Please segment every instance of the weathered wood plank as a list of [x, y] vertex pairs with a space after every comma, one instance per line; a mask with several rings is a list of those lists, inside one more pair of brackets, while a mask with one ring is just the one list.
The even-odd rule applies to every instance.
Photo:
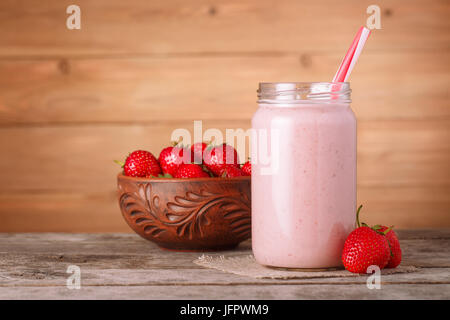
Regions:
[[[224, 286], [243, 285], [257, 285], [264, 286], [277, 284], [284, 285], [305, 285], [309, 284], [322, 285], [326, 284], [343, 285], [366, 284], [368, 275], [357, 275], [350, 277], [336, 277], [282, 280], [278, 279], [256, 279], [249, 277], [241, 276], [212, 269], [194, 268], [148, 268], [144, 266], [127, 268], [123, 263], [118, 270], [116, 264], [109, 265], [106, 259], [103, 265], [94, 266], [89, 263], [79, 263], [75, 264], [64, 262], [54, 263], [46, 265], [41, 264], [35, 265], [30, 264], [22, 265], [24, 259], [18, 259], [15, 268], [5, 266], [3, 262], [0, 274], [0, 288], [25, 287], [65, 287], [67, 279], [70, 275], [66, 271], [70, 264], [80, 266], [82, 286], [142, 286], [146, 285], [171, 286], [175, 285], [188, 286], [202, 286], [219, 285]], [[381, 276], [382, 285], [393, 284], [450, 284], [450, 268], [424, 268], [412, 273], [400, 273]]]
[[0, 194], [0, 232], [132, 232], [121, 215], [118, 203], [117, 194], [113, 180], [110, 185], [104, 192], [89, 192], [85, 193], [69, 192], [58, 192], [40, 193], [26, 192]]
[[[106, 190], [110, 192], [115, 191], [117, 174], [122, 170], [117, 164], [113, 163], [114, 159], [124, 159], [131, 151], [142, 148], [153, 152], [157, 158], [161, 150], [171, 144], [171, 137], [172, 131], [178, 128], [185, 128], [193, 132], [193, 122], [186, 121], [169, 124], [163, 123], [139, 126], [123, 126], [119, 125], [97, 126], [60, 126], [25, 128], [0, 128], [0, 149], [9, 156], [0, 158], [0, 175], [3, 187], [0, 187], [0, 192], [4, 193], [16, 190], [25, 190], [41, 192], [55, 191], [59, 192], [70, 191], [91, 191]], [[203, 129], [216, 128], [224, 133], [230, 123], [219, 120], [203, 121]], [[234, 128], [249, 128], [249, 121], [232, 121]]]
[[[450, 230], [426, 231], [413, 232], [400, 230], [398, 234], [412, 239], [402, 241], [406, 265], [416, 259], [417, 265], [447, 264], [447, 267], [425, 268], [413, 273], [386, 275], [382, 276], [382, 290], [368, 290], [365, 283], [367, 277], [291, 280], [253, 279], [203, 268], [191, 263], [200, 253], [181, 253], [164, 251], [135, 235], [129, 234], [0, 234], [0, 299], [80, 299], [184, 299], [221, 299], [233, 297], [233, 299], [303, 299], [308, 298], [337, 299], [448, 299], [450, 295], [450, 244]], [[82, 273], [82, 288], [78, 290], [70, 290], [65, 287], [67, 277], [66, 268], [72, 264], [80, 266]], [[249, 253], [250, 244], [247, 240], [235, 251], [210, 253], [214, 255], [224, 254], [234, 256]], [[426, 239], [416, 240], [418, 236]]]
[[[56, 124], [60, 125], [118, 123], [126, 124], [141, 123], [157, 123], [169, 121], [224, 119], [230, 123], [234, 120], [248, 121], [256, 109], [256, 90], [259, 81], [329, 81], [342, 57], [342, 53], [307, 53], [302, 55], [258, 56], [147, 58], [105, 59], [88, 58], [84, 59], [0, 60], [0, 125], [43, 125]], [[352, 79], [353, 99], [353, 108], [359, 120], [441, 119], [450, 118], [448, 103], [448, 84], [450, 80], [450, 65], [441, 63], [449, 59], [450, 51], [394, 53], [368, 52], [364, 54]], [[423, 82], [416, 79], [428, 79]]]
[[399, 186], [446, 186], [450, 181], [450, 146], [437, 139], [446, 139], [450, 138], [449, 122], [445, 121], [432, 122], [426, 121], [420, 122], [398, 121], [370, 121], [366, 122], [360, 121], [358, 125], [358, 181], [361, 185], [370, 186], [380, 186], [384, 185]]
[[[53, 191], [84, 191], [113, 190], [118, 170], [118, 166], [111, 161], [115, 159], [121, 159], [132, 150], [140, 148], [151, 150], [157, 155], [162, 148], [168, 145], [172, 131], [177, 128], [193, 129], [192, 122], [180, 122], [172, 124], [160, 124], [129, 127], [125, 126], [98, 126], [11, 128], [0, 128], [0, 149], [9, 156], [0, 158], [0, 172], [2, 183], [0, 189], [2, 193], [26, 190]], [[450, 120], [434, 121], [411, 120], [399, 123], [391, 121], [360, 121], [358, 131], [358, 184], [364, 186], [449, 187], [450, 165], [450, 152], [448, 144], [443, 143], [450, 140]], [[216, 128], [225, 132], [225, 128], [229, 128], [231, 123], [218, 120], [205, 122], [203, 128]], [[232, 121], [232, 127], [248, 129], [250, 123], [246, 121]]]
[[[15, 193], [0, 193], [0, 232], [132, 232], [121, 216], [118, 205], [114, 182], [109, 186], [105, 187], [103, 192], [88, 191], [84, 192], [32, 192], [22, 191]], [[358, 202], [364, 205], [362, 220], [370, 224], [378, 224], [393, 225], [397, 228], [445, 227], [450, 205], [450, 187], [372, 187], [359, 185], [358, 190]], [[418, 237], [417, 233], [413, 233], [407, 237]], [[428, 214], [433, 211], [433, 215]], [[422, 218], [427, 215], [427, 219]]]
[[220, 286], [216, 285], [186, 286], [175, 285], [169, 286], [153, 286], [149, 285], [139, 286], [89, 286], [83, 287], [79, 290], [72, 290], [62, 287], [32, 287], [0, 288], [0, 299], [118, 299], [122, 300], [133, 299], [139, 300], [146, 299], [192, 299], [196, 300], [211, 299], [231, 299], [242, 300], [249, 299], [253, 300], [276, 299], [355, 299], [374, 299], [378, 300], [389, 299], [448, 299], [450, 295], [450, 284], [412, 284], [408, 285], [402, 284], [383, 285], [381, 290], [368, 290], [365, 284], [355, 285], [326, 285], [269, 285], [265, 286], [255, 285], [248, 285]]
[[[157, 124], [132, 127], [124, 126], [86, 126], [15, 128], [0, 128], [0, 148], [9, 156], [0, 158], [0, 176], [3, 183], [0, 187], [0, 214], [2, 218], [1, 231], [89, 231], [96, 232], [127, 231], [128, 227], [122, 222], [115, 197], [116, 175], [120, 169], [111, 160], [121, 159], [133, 149], [144, 148], [157, 152], [167, 145], [173, 128], [183, 127], [192, 130], [192, 122], [179, 122], [175, 124]], [[358, 202], [365, 205], [365, 222], [393, 224], [400, 228], [439, 227], [449, 226], [448, 214], [450, 206], [449, 192], [450, 150], [442, 142], [450, 140], [449, 121], [396, 121], [360, 121], [358, 131]], [[204, 129], [214, 127], [224, 130], [230, 123], [226, 121], [204, 121]], [[234, 127], [248, 128], [248, 121], [232, 121]]]
[[[128, 231], [118, 214], [114, 198], [115, 168], [105, 164], [138, 146], [158, 150], [165, 144], [172, 129], [194, 119], [222, 119], [221, 128], [236, 124], [246, 127], [255, 108], [255, 89], [258, 81], [329, 80], [338, 64], [356, 27], [364, 22], [367, 3], [358, 1], [328, 1], [306, 5], [294, 0], [252, 2], [233, 0], [222, 3], [212, 3], [208, 0], [189, 2], [177, 0], [162, 2], [133, 0], [125, 5], [119, 1], [81, 1], [83, 30], [70, 31], [65, 28], [66, 8], [70, 1], [40, 1], [38, 5], [25, 0], [0, 2], [0, 122], [1, 130], [0, 149], [9, 155], [0, 159], [0, 218], [0, 230], [55, 231]], [[373, 33], [352, 79], [354, 109], [360, 121], [359, 136], [359, 201], [366, 205], [366, 222], [392, 223], [402, 227], [448, 226], [449, 199], [450, 153], [447, 143], [449, 122], [448, 89], [450, 65], [442, 62], [449, 59], [449, 4], [438, 0], [424, 1], [381, 1], [383, 29]], [[325, 7], [327, 20], [320, 19]], [[429, 212], [434, 214], [426, 219], [422, 218]]]
[[[66, 28], [66, 7], [74, 2], [68, 0], [56, 1], [40, 1], [38, 5], [29, 0], [3, 0], [0, 4], [1, 20], [0, 37], [2, 41], [0, 54], [4, 56], [18, 55], [111, 54], [234, 52], [297, 52], [305, 49], [345, 51], [351, 36], [357, 27], [365, 23], [367, 6], [372, 3], [363, 1], [329, 1], [305, 3], [293, 0], [274, 1], [270, 0], [212, 2], [207, 0], [191, 1], [159, 1], [129, 0], [125, 6], [122, 1], [100, 0], [80, 0], [76, 2], [82, 9], [82, 30], [71, 31]], [[446, 1], [430, 0], [425, 4], [419, 0], [380, 0], [376, 3], [382, 8], [382, 29], [373, 34], [374, 40], [368, 44], [371, 50], [405, 50], [409, 52], [415, 49], [448, 49], [449, 37], [449, 5]]]
[[[90, 262], [100, 266], [103, 262], [114, 264], [115, 263], [124, 263], [129, 267], [133, 265], [137, 267], [141, 265], [146, 268], [172, 268], [181, 267], [198, 268], [191, 263], [200, 254], [195, 252], [172, 252], [159, 249], [156, 245], [141, 238], [134, 234], [69, 234], [47, 233], [13, 234], [0, 233], [0, 252], [14, 254], [28, 255], [29, 263], [36, 265], [61, 262], [68, 263], [85, 263]], [[450, 240], [447, 232], [441, 231], [438, 239], [403, 239], [401, 229], [399, 235], [404, 253], [404, 262], [419, 267], [450, 267]], [[215, 252], [207, 253], [213, 255], [245, 255], [250, 253], [251, 247], [250, 240], [242, 243], [237, 249], [231, 251]], [[446, 234], [444, 239], [442, 233]]]
[[[51, 255], [48, 259], [52, 259], [53, 255], [57, 255], [58, 260], [67, 253], [90, 255], [95, 259], [97, 255], [100, 259], [104, 254], [114, 256], [110, 259], [118, 259], [122, 256], [135, 255], [153, 256], [157, 255], [165, 259], [163, 260], [155, 260], [149, 259], [149, 263], [155, 263], [159, 267], [163, 261], [165, 266], [170, 266], [174, 264], [170, 261], [176, 257], [185, 258], [184, 262], [191, 261], [199, 254], [195, 252], [177, 252], [162, 250], [154, 244], [140, 237], [134, 233], [0, 233], [0, 252], [7, 253], [21, 253], [26, 254]], [[236, 249], [230, 251], [236, 254], [240, 252], [246, 254], [251, 246], [249, 241], [241, 243]]]
[[435, 266], [446, 267], [450, 267], [450, 240], [430, 240], [400, 240], [402, 248], [402, 262], [408, 265], [412, 265], [424, 267], [431, 267]]
[[[447, 227], [447, 222], [450, 210], [450, 188], [446, 187], [400, 187], [396, 186], [388, 187], [367, 187], [359, 185], [357, 191], [358, 204], [363, 204], [364, 207], [361, 216], [362, 220], [371, 225], [382, 224], [390, 226], [393, 225], [397, 228], [438, 228]], [[420, 236], [415, 231], [410, 235], [406, 234], [406, 236], [416, 237]], [[379, 172], [379, 175], [384, 174], [373, 167], [372, 170]], [[431, 236], [427, 232], [426, 236]]]
[[435, 239], [450, 239], [450, 233], [449, 229], [443, 229], [435, 228], [433, 229], [412, 229], [406, 230], [404, 229], [400, 230], [396, 230], [396, 231], [401, 239], [406, 240], [410, 240], [415, 239], [413, 240]]

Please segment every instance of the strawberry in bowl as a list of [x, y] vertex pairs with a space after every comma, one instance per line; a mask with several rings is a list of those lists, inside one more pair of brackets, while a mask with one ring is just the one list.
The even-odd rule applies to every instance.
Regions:
[[[251, 211], [250, 176], [245, 175], [237, 161], [237, 153], [234, 148], [225, 144], [216, 147], [199, 144], [198, 148], [176, 147], [167, 147], [160, 152], [159, 161], [148, 151], [140, 150], [133, 152], [126, 158], [122, 171], [117, 175], [119, 204], [123, 216], [128, 225], [139, 235], [165, 249], [187, 251], [205, 251], [231, 249], [250, 237], [251, 225]], [[194, 163], [193, 153], [201, 154], [200, 163]], [[225, 159], [231, 154], [235, 160], [229, 165]]]

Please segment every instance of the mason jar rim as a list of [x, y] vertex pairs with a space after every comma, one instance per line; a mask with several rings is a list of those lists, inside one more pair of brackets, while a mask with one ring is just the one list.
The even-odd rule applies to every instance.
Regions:
[[283, 103], [351, 103], [351, 91], [349, 82], [261, 82], [257, 91], [258, 97], [258, 103], [276, 104]]

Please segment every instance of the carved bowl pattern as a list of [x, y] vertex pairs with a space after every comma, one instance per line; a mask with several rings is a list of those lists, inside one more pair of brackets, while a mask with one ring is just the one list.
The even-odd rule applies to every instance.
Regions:
[[224, 178], [202, 178], [192, 179], [134, 178], [118, 174], [119, 203], [123, 217], [131, 228], [142, 237], [154, 242], [161, 247], [174, 250], [200, 251], [229, 249], [234, 247], [251, 236], [251, 214], [250, 177]]

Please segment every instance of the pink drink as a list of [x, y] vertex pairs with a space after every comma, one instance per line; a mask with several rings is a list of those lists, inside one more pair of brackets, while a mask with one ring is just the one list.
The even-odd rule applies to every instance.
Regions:
[[[337, 84], [325, 83], [261, 83], [259, 93], [259, 108], [252, 118], [252, 128], [256, 129], [252, 142], [252, 240], [253, 252], [257, 261], [264, 265], [291, 268], [323, 268], [340, 266], [342, 249], [347, 235], [354, 229], [356, 200], [356, 119], [350, 107], [350, 91], [348, 83]], [[268, 141], [268, 150], [276, 153], [265, 152], [271, 156], [269, 164], [264, 164], [264, 145]], [[260, 130], [267, 130], [267, 139], [261, 139]], [[270, 136], [272, 132], [277, 132], [278, 136]]]

